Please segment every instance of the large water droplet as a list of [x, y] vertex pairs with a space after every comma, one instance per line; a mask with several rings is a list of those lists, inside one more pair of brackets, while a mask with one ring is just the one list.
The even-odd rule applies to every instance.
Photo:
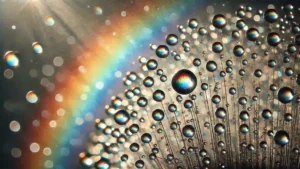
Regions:
[[282, 130], [279, 130], [275, 135], [274, 139], [276, 144], [282, 146], [283, 146], [287, 144], [288, 144], [289, 140], [289, 135], [286, 131]]
[[197, 83], [197, 79], [193, 72], [190, 71], [186, 69], [182, 69], [175, 74], [172, 79], [172, 86], [175, 91], [180, 94], [188, 94], [192, 92], [193, 92], [196, 87]]
[[294, 92], [291, 88], [287, 87], [283, 87], [279, 90], [278, 95], [278, 99], [281, 103], [286, 104], [291, 102], [294, 98]]
[[213, 26], [219, 29], [221, 29], [225, 27], [227, 23], [225, 16], [221, 14], [218, 14], [214, 16], [212, 22]]

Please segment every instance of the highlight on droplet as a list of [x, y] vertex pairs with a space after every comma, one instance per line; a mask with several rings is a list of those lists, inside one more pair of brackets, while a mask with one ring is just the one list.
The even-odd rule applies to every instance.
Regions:
[[19, 60], [16, 54], [12, 51], [9, 51], [5, 53], [4, 58], [5, 61], [8, 66], [13, 67], [18, 67], [19, 65]]
[[32, 46], [34, 53], [38, 54], [42, 54], [43, 52], [43, 48], [40, 43], [36, 42], [35, 41], [32, 45]]
[[29, 91], [26, 95], [26, 100], [30, 103], [36, 103], [38, 101], [38, 97], [35, 92], [31, 91]]

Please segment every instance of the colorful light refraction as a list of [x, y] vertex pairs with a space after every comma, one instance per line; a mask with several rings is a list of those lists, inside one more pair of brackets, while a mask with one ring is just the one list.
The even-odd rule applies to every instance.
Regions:
[[19, 65], [19, 60], [16, 54], [12, 51], [9, 51], [5, 53], [4, 58], [3, 58], [7, 65], [11, 67], [18, 67]]
[[[105, 107], [107, 116], [96, 120], [96, 130], [92, 134], [91, 143], [86, 152], [79, 155], [83, 166], [97, 169], [120, 168], [149, 168], [164, 169], [168, 168], [187, 169], [198, 168], [212, 169], [223, 168], [232, 169], [245, 168], [268, 169], [279, 168], [290, 169], [299, 168], [299, 140], [298, 134], [300, 120], [298, 116], [300, 99], [299, 94], [299, 40], [300, 28], [293, 14], [294, 7], [289, 3], [275, 10], [271, 5], [266, 11], [256, 10], [249, 6], [242, 6], [234, 12], [225, 14], [211, 13], [208, 20], [196, 18], [189, 18], [186, 25], [178, 25], [178, 33], [170, 32], [163, 43], [150, 45], [153, 55], [138, 58], [141, 69], [135, 72], [129, 72], [124, 79], [124, 92], [113, 97], [110, 104]], [[97, 152], [93, 150], [100, 146], [104, 148]]]

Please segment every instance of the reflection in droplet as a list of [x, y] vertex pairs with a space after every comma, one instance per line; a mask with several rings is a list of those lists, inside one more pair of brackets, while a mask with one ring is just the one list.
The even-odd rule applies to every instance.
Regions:
[[175, 91], [180, 94], [188, 94], [192, 92], [196, 87], [197, 83], [197, 79], [195, 75], [190, 71], [186, 69], [182, 69], [175, 74], [172, 79], [172, 86]]
[[156, 51], [156, 55], [160, 58], [165, 58], [169, 55], [169, 51], [168, 47], [164, 45], [161, 45], [157, 47]]
[[43, 52], [43, 48], [40, 43], [36, 42], [35, 41], [32, 45], [33, 51], [37, 54], [42, 54]]
[[[185, 25], [179, 25], [173, 30], [166, 26], [159, 27], [161, 31], [166, 34], [161, 37], [161, 42], [157, 41], [150, 45], [150, 55], [138, 57], [138, 67], [133, 71], [129, 71], [123, 79], [124, 91], [114, 96], [105, 108], [104, 113], [107, 117], [96, 120], [95, 129], [90, 135], [91, 140], [86, 153], [81, 158], [82, 165], [91, 168], [97, 168], [96, 162], [108, 156], [110, 167], [123, 168], [175, 168], [179, 169], [188, 168], [256, 168], [297, 168], [299, 149], [296, 144], [300, 140], [297, 136], [297, 107], [300, 102], [298, 87], [300, 83], [298, 48], [300, 44], [300, 30], [295, 9], [285, 3], [276, 13], [274, 4], [270, 4], [265, 12], [253, 5], [240, 6], [237, 10], [223, 14], [214, 13], [218, 8], [214, 6], [207, 7], [207, 17], [213, 20], [208, 21], [200, 16], [188, 19]], [[80, 72], [87, 76], [91, 69], [85, 65], [80, 65]], [[93, 88], [104, 89], [104, 82], [98, 81], [95, 86], [83, 92], [89, 92]], [[52, 63], [57, 67], [63, 63], [62, 58], [56, 58]], [[121, 16], [129, 19], [129, 12], [121, 9]], [[124, 71], [117, 68], [113, 70], [119, 78]], [[50, 78], [43, 79], [43, 86], [51, 85]], [[83, 123], [82, 117], [77, 117], [75, 122], [79, 125]], [[118, 88], [107, 89], [110, 95], [112, 90], [118, 91], [122, 89], [119, 85]], [[64, 111], [56, 111], [60, 117], [67, 113], [67, 109]], [[121, 38], [121, 32], [114, 32], [113, 36]], [[113, 23], [109, 18], [105, 23], [109, 25]], [[149, 11], [149, 6], [143, 6], [144, 11]], [[279, 160], [287, 154], [291, 154], [286, 159]], [[65, 103], [69, 102], [69, 98], [65, 95]], [[283, 146], [289, 143], [289, 145], [277, 150], [277, 147]], [[110, 83], [105, 83], [107, 88], [111, 87]], [[173, 21], [175, 13], [169, 18]], [[141, 47], [145, 44], [135, 44]], [[84, 93], [86, 97], [90, 93]]]
[[4, 58], [5, 61], [8, 66], [13, 67], [18, 67], [19, 65], [19, 60], [16, 54], [12, 51], [9, 51], [5, 53]]
[[192, 125], [187, 125], [183, 127], [182, 132], [185, 137], [192, 137], [194, 135], [195, 129]]
[[119, 110], [119, 111], [115, 113], [114, 118], [115, 122], [120, 125], [125, 125], [130, 119], [129, 113], [125, 110]]
[[26, 100], [30, 103], [36, 103], [38, 101], [38, 97], [35, 92], [31, 91], [29, 91], [26, 95]]
[[291, 102], [294, 98], [294, 92], [291, 88], [287, 87], [283, 87], [279, 90], [278, 95], [278, 99], [281, 103], [286, 104]]
[[97, 6], [96, 7], [95, 5], [94, 10], [95, 15], [102, 15], [103, 11], [101, 7]]
[[279, 146], [283, 146], [289, 143], [289, 135], [286, 131], [282, 130], [278, 131], [277, 132], [275, 135], [274, 139], [276, 144], [281, 145]]
[[53, 17], [49, 16], [48, 15], [45, 19], [45, 21], [44, 21], [47, 26], [53, 26], [55, 23], [55, 21]]
[[219, 15], [215, 15], [213, 18], [212, 22], [213, 26], [219, 29], [224, 28], [226, 26], [227, 22], [225, 16], [221, 14], [217, 14]]

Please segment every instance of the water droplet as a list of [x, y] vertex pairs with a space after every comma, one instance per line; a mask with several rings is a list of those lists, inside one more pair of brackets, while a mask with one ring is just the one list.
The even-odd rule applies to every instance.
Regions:
[[193, 107], [193, 102], [190, 100], [186, 100], [184, 103], [184, 107], [187, 109], [189, 109]]
[[53, 26], [55, 23], [55, 21], [53, 17], [49, 16], [48, 15], [45, 19], [45, 21], [44, 21], [47, 26]]
[[207, 155], [207, 151], [205, 149], [201, 149], [199, 152], [199, 153], [201, 157], [205, 157]]
[[123, 154], [121, 157], [122, 162], [123, 161], [127, 161], [128, 159], [128, 155], [127, 154]]
[[294, 8], [295, 7], [291, 4], [288, 4], [284, 5], [284, 10], [287, 12], [291, 12]]
[[169, 48], [167, 46], [163, 45], [159, 45], [156, 49], [156, 55], [160, 58], [166, 58], [169, 54]]
[[272, 111], [268, 109], [264, 109], [262, 112], [262, 117], [267, 120], [272, 118]]
[[16, 54], [12, 51], [9, 51], [5, 53], [4, 58], [5, 61], [8, 66], [13, 67], [18, 67], [19, 65], [19, 60]]
[[245, 51], [243, 47], [239, 45], [238, 45], [234, 47], [233, 52], [235, 56], [239, 57], [243, 56]]
[[204, 27], [200, 27], [198, 31], [199, 35], [203, 36], [208, 34], [208, 32]]
[[289, 135], [286, 131], [282, 130], [280, 130], [276, 132], [274, 139], [276, 144], [282, 146], [286, 145], [287, 143], [288, 145], [289, 139]]
[[266, 149], [268, 146], [266, 141], [262, 141], [260, 142], [260, 146], [262, 149]]
[[158, 102], [160, 102], [164, 100], [165, 98], [165, 93], [161, 90], [157, 90], [153, 92], [153, 99]]
[[236, 93], [236, 89], [233, 87], [232, 86], [229, 90], [229, 92], [231, 95], [235, 95]]
[[274, 32], [270, 33], [269, 33], [267, 37], [267, 41], [269, 45], [274, 47], [279, 45], [281, 41], [281, 39], [278, 33]]
[[236, 11], [237, 16], [241, 18], [245, 17], [246, 13], [245, 13], [244, 9], [241, 8]]
[[186, 69], [182, 69], [175, 74], [172, 79], [172, 86], [175, 91], [180, 94], [188, 94], [192, 92], [193, 92], [196, 87], [197, 83], [197, 79], [193, 72], [190, 71]]
[[251, 41], [257, 41], [257, 40], [259, 37], [259, 31], [255, 28], [251, 28], [247, 30], [247, 39]]
[[141, 137], [141, 141], [144, 143], [150, 143], [152, 139], [152, 136], [148, 133], [144, 133]]
[[106, 159], [102, 157], [99, 161], [95, 163], [95, 168], [98, 169], [109, 169], [111, 165], [110, 166], [109, 160]]
[[140, 149], [139, 144], [135, 143], [132, 143], [129, 148], [131, 148], [129, 149], [133, 152], [135, 152], [139, 151], [139, 147]]
[[244, 20], [241, 19], [236, 22], [236, 27], [239, 29], [244, 29], [246, 26], [246, 24]]
[[225, 132], [225, 126], [221, 123], [219, 123], [215, 125], [214, 129], [217, 134], [221, 134]]
[[171, 104], [168, 106], [168, 110], [171, 112], [175, 112], [177, 110], [177, 106], [175, 104]]
[[197, 67], [199, 67], [201, 64], [201, 60], [199, 58], [195, 58], [193, 61], [193, 65]]
[[278, 99], [281, 103], [286, 104], [291, 102], [294, 98], [294, 92], [291, 88], [287, 87], [283, 87], [279, 90], [278, 95]]
[[241, 111], [239, 116], [242, 121], [245, 121], [249, 119], [249, 113], [246, 111]]
[[31, 91], [29, 91], [26, 95], [26, 100], [30, 103], [36, 103], [38, 101], [38, 97], [35, 92]]
[[291, 122], [293, 118], [291, 113], [285, 113], [284, 116], [284, 120], [287, 122]]
[[206, 65], [206, 69], [210, 72], [213, 72], [217, 70], [217, 65], [215, 61], [208, 61]]
[[178, 37], [174, 34], [169, 34], [166, 38], [166, 40], [167, 44], [173, 46], [177, 44], [178, 42]]
[[247, 124], [241, 124], [239, 129], [242, 134], [245, 134], [249, 132], [249, 128]]
[[277, 21], [279, 17], [276, 11], [274, 10], [276, 9], [269, 9], [265, 11], [264, 16], [265, 20], [270, 23], [273, 23]]
[[221, 53], [223, 50], [223, 44], [219, 42], [216, 42], [212, 44], [212, 50], [216, 53]]
[[142, 160], [137, 160], [135, 164], [136, 167], [139, 168], [143, 168], [144, 166], [144, 161]]
[[148, 60], [148, 61], [146, 65], [149, 70], [155, 70], [157, 68], [158, 64], [156, 60], [152, 59]]
[[242, 105], [246, 105], [247, 103], [247, 98], [245, 97], [240, 97], [238, 101], [239, 104]]
[[204, 157], [202, 160], [202, 163], [207, 166], [210, 165], [211, 161], [212, 160], [208, 157]]
[[190, 19], [188, 22], [188, 26], [193, 29], [197, 28], [198, 26], [198, 21], [195, 19]]
[[225, 27], [227, 23], [225, 16], [220, 14], [218, 14], [214, 16], [212, 22], [213, 26], [219, 29], [221, 29]]
[[193, 137], [193, 136], [195, 133], [195, 128], [191, 125], [187, 125], [183, 127], [182, 132], [185, 137]]
[[116, 123], [120, 125], [124, 125], [130, 120], [130, 116], [128, 112], [125, 110], [120, 110], [116, 112], [114, 116], [114, 119]]
[[234, 30], [233, 32], [232, 30], [232, 36], [234, 39], [238, 39], [240, 37], [240, 33], [238, 31]]
[[164, 113], [161, 109], [157, 109], [153, 111], [152, 114], [152, 118], [156, 121], [162, 121], [164, 118]]
[[152, 87], [154, 84], [154, 79], [151, 77], [146, 77], [143, 81], [144, 86], [147, 87]]
[[103, 11], [101, 7], [97, 6], [96, 7], [95, 5], [94, 10], [95, 15], [102, 15]]
[[260, 77], [261, 77], [263, 73], [260, 69], [256, 69], [254, 72], [254, 75], [259, 78]]
[[221, 97], [218, 95], [214, 95], [212, 98], [212, 102], [215, 104], [219, 104], [221, 100]]
[[148, 101], [145, 97], [141, 97], [137, 100], [137, 104], [141, 107], [146, 107], [148, 103]]
[[223, 119], [225, 119], [227, 113], [225, 109], [221, 107], [219, 107], [216, 111], [215, 113], [216, 117]]

